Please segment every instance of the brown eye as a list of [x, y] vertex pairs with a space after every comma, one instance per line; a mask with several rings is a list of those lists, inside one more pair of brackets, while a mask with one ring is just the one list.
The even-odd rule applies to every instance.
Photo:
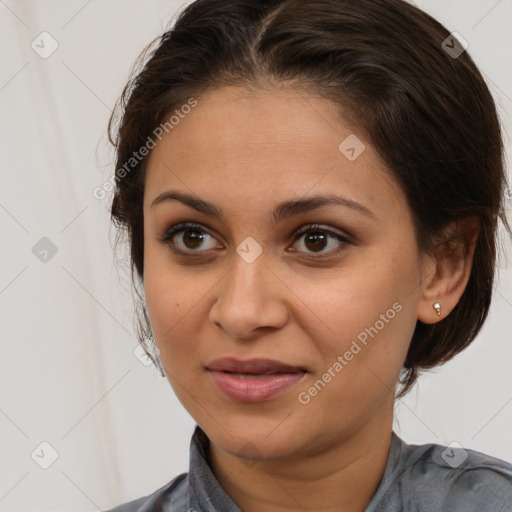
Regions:
[[319, 232], [311, 232], [306, 235], [304, 242], [305, 246], [309, 249], [315, 251], [322, 250], [326, 245], [329, 235]]
[[[191, 253], [196, 252], [198, 253], [211, 249], [207, 247], [203, 247], [202, 246], [207, 238], [214, 238], [198, 224], [187, 223], [183, 224], [178, 224], [168, 229], [160, 239], [161, 242], [169, 246], [173, 250], [184, 253], [191, 252]], [[197, 249], [202, 247], [202, 250]], [[175, 241], [176, 238], [178, 242]]]
[[[352, 245], [352, 242], [345, 236], [328, 228], [325, 228], [318, 225], [309, 225], [302, 228], [294, 234], [294, 239], [297, 240], [304, 236], [303, 246], [307, 249], [305, 251], [301, 250], [292, 252], [304, 252], [312, 254], [318, 253], [322, 256], [335, 254], [346, 248], [348, 245]], [[324, 253], [320, 252], [329, 245], [329, 238], [336, 241], [331, 245], [335, 248]]]
[[183, 230], [184, 236], [182, 240], [186, 247], [191, 249], [195, 249], [200, 246], [204, 239], [204, 234], [197, 231], [189, 230]]

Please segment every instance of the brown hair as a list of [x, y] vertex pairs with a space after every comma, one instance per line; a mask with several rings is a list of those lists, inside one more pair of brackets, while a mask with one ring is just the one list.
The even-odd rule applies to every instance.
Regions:
[[[498, 216], [511, 233], [503, 208], [505, 197], [504, 151], [499, 119], [493, 98], [473, 60], [444, 26], [423, 11], [401, 0], [196, 0], [180, 13], [172, 27], [148, 45], [135, 64], [141, 68], [133, 74], [117, 103], [109, 123], [109, 137], [116, 150], [116, 170], [122, 168], [172, 110], [209, 88], [235, 84], [258, 88], [282, 82], [336, 102], [372, 144], [404, 192], [411, 210], [419, 249], [437, 255], [435, 241], [449, 222], [475, 214], [481, 221], [470, 278], [461, 299], [449, 315], [435, 324], [425, 324], [418, 320], [400, 378], [402, 396], [408, 392], [418, 377], [418, 371], [443, 364], [467, 347], [479, 332], [490, 309], [496, 261]], [[117, 173], [111, 213], [112, 222], [128, 234], [133, 285], [143, 285], [143, 195], [147, 157], [140, 160], [129, 173]], [[144, 348], [152, 333], [144, 301], [139, 293], [138, 337]], [[459, 55], [447, 52], [446, 42], [463, 52]]]

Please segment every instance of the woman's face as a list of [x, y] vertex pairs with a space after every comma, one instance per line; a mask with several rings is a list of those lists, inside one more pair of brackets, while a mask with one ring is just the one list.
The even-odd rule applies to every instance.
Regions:
[[[231, 454], [274, 458], [318, 452], [356, 432], [372, 435], [390, 427], [395, 386], [415, 327], [425, 264], [415, 242], [411, 215], [402, 192], [387, 175], [382, 162], [363, 135], [340, 118], [339, 110], [326, 100], [285, 88], [257, 92], [235, 87], [224, 87], [199, 96], [195, 108], [183, 109], [179, 120], [150, 153], [144, 194], [144, 282], [147, 307], [161, 360], [173, 389], [186, 409], [214, 443]], [[214, 360], [227, 357], [245, 361], [257, 358], [268, 359], [305, 370], [300, 373], [247, 379], [207, 369]], [[221, 216], [194, 209], [176, 198], [154, 202], [157, 197], [170, 190], [212, 205]], [[344, 200], [310, 208], [312, 197], [338, 196]], [[201, 228], [185, 228], [162, 242], [171, 226], [190, 221]], [[234, 387], [234, 392], [223, 391], [216, 383], [218, 377]], [[319, 224], [296, 237], [293, 233], [311, 224]]]

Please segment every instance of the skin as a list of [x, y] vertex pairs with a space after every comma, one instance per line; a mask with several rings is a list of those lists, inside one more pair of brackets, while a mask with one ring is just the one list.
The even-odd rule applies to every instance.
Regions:
[[[469, 276], [478, 226], [473, 222], [451, 226], [466, 235], [468, 251], [457, 250], [438, 262], [419, 251], [415, 241], [411, 213], [400, 188], [389, 176], [382, 161], [362, 132], [342, 118], [340, 109], [324, 99], [283, 86], [257, 90], [231, 86], [208, 91], [198, 98], [198, 105], [163, 138], [149, 156], [144, 195], [144, 283], [147, 308], [163, 366], [178, 399], [211, 440], [210, 454], [214, 473], [225, 490], [244, 512], [297, 510], [336, 511], [361, 511], [369, 504], [381, 480], [389, 454], [395, 387], [417, 320], [433, 324], [448, 315], [462, 295]], [[220, 394], [204, 366], [216, 358], [227, 356], [245, 359], [264, 357], [307, 368], [308, 373], [299, 385], [270, 400], [257, 403], [236, 403]], [[366, 328], [372, 326], [397, 302], [403, 307], [308, 404], [299, 403], [298, 394], [309, 389]], [[344, 206], [330, 205], [273, 224], [271, 213], [277, 203], [322, 193], [340, 194], [369, 208], [374, 218]], [[152, 201], [167, 189], [193, 194], [222, 208], [225, 220], [198, 212], [175, 200], [151, 206]], [[202, 242], [191, 244], [186, 232], [177, 233], [172, 240], [186, 255], [178, 256], [160, 239], [170, 227], [181, 222], [196, 222], [206, 231]], [[307, 233], [296, 240], [291, 236], [299, 227], [316, 223], [345, 235], [353, 243], [345, 246], [329, 235], [320, 246], [307, 241]], [[354, 133], [367, 147], [353, 162], [338, 150], [339, 143]], [[235, 249], [250, 235], [263, 252], [250, 264]], [[432, 306], [438, 299], [443, 308], [439, 318]]]

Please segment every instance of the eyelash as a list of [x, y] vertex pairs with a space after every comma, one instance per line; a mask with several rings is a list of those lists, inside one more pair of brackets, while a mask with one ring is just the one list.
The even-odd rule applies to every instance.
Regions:
[[[305, 234], [312, 232], [326, 234], [341, 242], [341, 248], [324, 253], [317, 253], [314, 258], [328, 257], [337, 254], [346, 249], [347, 246], [353, 245], [353, 242], [346, 237], [328, 228], [323, 227], [318, 224], [312, 224], [301, 227], [292, 234], [292, 237], [295, 242]], [[185, 251], [176, 248], [172, 240], [177, 233], [189, 231], [194, 231], [214, 237], [199, 224], [193, 223], [180, 223], [169, 228], [165, 232], [159, 239], [160, 242], [168, 246], [174, 252], [180, 255], [193, 256], [201, 251]], [[315, 253], [308, 253], [314, 255]]]

